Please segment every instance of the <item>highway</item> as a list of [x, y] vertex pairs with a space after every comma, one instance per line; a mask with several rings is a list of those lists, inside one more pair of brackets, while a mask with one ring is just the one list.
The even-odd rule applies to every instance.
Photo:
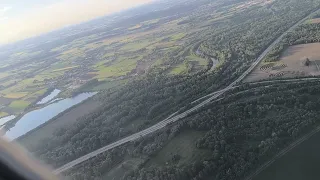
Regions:
[[[303, 78], [287, 79], [270, 80], [268, 80], [262, 81], [249, 83], [250, 85], [259, 84], [271, 83], [282, 82], [290, 82], [303, 81], [320, 80], [320, 78], [316, 77], [311, 77], [309, 78]], [[191, 104], [195, 104], [195, 103], [199, 102], [204, 99], [212, 96], [216, 94], [221, 92], [225, 92], [232, 89], [239, 87], [241, 86], [239, 84], [238, 86], [228, 87], [230, 88], [225, 88], [221, 90], [211, 93], [196, 100], [191, 103]]]
[[104, 152], [132, 141], [136, 140], [142, 137], [152, 133], [163, 128], [167, 125], [176, 122], [181, 119], [185, 117], [196, 110], [211, 102], [212, 100], [217, 98], [222, 95], [228, 90], [234, 88], [234, 86], [241, 82], [263, 59], [268, 53], [285, 35], [287, 33], [297, 27], [301, 23], [307, 20], [313, 13], [310, 14], [310, 15], [304, 18], [291, 27], [274, 41], [252, 64], [242, 75], [228, 86], [222, 90], [211, 93], [212, 96], [205, 95], [207, 99], [190, 109], [182, 113], [175, 115], [174, 114], [170, 116], [166, 119], [146, 129], [131, 135], [99, 149], [94, 151], [75, 160], [70, 162], [55, 170], [54, 171], [55, 175], [65, 171], [98, 155]]

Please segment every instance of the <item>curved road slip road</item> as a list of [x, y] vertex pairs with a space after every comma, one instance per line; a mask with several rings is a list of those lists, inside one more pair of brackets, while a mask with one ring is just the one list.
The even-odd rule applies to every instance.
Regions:
[[73, 161], [68, 163], [54, 171], [55, 174], [58, 174], [67, 170], [104, 152], [124, 144], [138, 139], [142, 137], [152, 133], [167, 126], [168, 124], [173, 123], [185, 117], [191, 113], [209, 103], [213, 100], [224, 94], [227, 90], [231, 89], [245, 78], [263, 59], [272, 49], [287, 33], [295, 28], [300, 24], [307, 20], [311, 16], [312, 16], [314, 12], [309, 15], [298, 22], [291, 27], [274, 41], [256, 60], [241, 76], [225, 88], [219, 91], [212, 93], [213, 95], [199, 104], [188, 110], [180, 114], [173, 116], [172, 115], [168, 118], [144, 130], [134, 134], [101, 148], [79, 158]]

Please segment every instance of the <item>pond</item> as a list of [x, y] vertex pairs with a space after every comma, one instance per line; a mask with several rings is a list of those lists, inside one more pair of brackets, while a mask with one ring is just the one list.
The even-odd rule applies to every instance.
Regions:
[[78, 95], [73, 98], [69, 98], [58, 101], [40, 109], [35, 110], [30, 112], [26, 114], [16, 123], [14, 127], [7, 131], [5, 135], [8, 138], [12, 140], [17, 138], [23, 135], [44, 123], [56, 116], [60, 113], [77, 104], [78, 104], [92, 96], [96, 94], [96, 92], [91, 92], [93, 93], [83, 93]]
[[45, 104], [49, 102], [57, 96], [57, 95], [62, 91], [58, 89], [54, 89], [49, 95], [45, 97], [36, 104], [39, 105]]

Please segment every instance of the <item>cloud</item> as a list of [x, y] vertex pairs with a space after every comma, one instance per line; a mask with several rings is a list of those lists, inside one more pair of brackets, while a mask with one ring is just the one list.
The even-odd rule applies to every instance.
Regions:
[[0, 22], [10, 19], [7, 17], [0, 17]]
[[10, 6], [6, 6], [2, 8], [0, 8], [0, 15], [3, 15], [4, 14], [11, 9], [13, 8]]
[[[37, 7], [29, 10], [29, 12], [20, 15], [20, 17], [13, 17], [6, 20], [6, 23], [0, 23], [0, 43], [6, 43], [16, 41], [24, 38], [29, 37], [50, 31], [67, 25], [74, 24], [86, 21], [101, 16], [115, 12], [143, 3], [149, 2], [152, 0], [118, 0], [114, 1], [98, 0], [64, 0], [64, 1], [51, 4], [44, 7]], [[0, 12], [5, 12], [11, 9], [9, 7], [5, 7], [0, 10]]]
[[6, 6], [1, 8], [0, 9], [0, 21], [1, 23], [5, 23], [5, 21], [9, 19], [9, 18], [5, 16], [5, 13], [9, 11], [9, 10], [13, 8], [10, 6]]

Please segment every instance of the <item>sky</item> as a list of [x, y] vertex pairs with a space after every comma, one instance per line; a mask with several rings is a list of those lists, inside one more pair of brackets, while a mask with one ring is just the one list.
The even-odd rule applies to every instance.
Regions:
[[123, 10], [145, 3], [152, 1], [153, 0], [0, 0], [0, 44], [6, 44], [41, 34], [70, 25], [83, 22], [102, 16]]

